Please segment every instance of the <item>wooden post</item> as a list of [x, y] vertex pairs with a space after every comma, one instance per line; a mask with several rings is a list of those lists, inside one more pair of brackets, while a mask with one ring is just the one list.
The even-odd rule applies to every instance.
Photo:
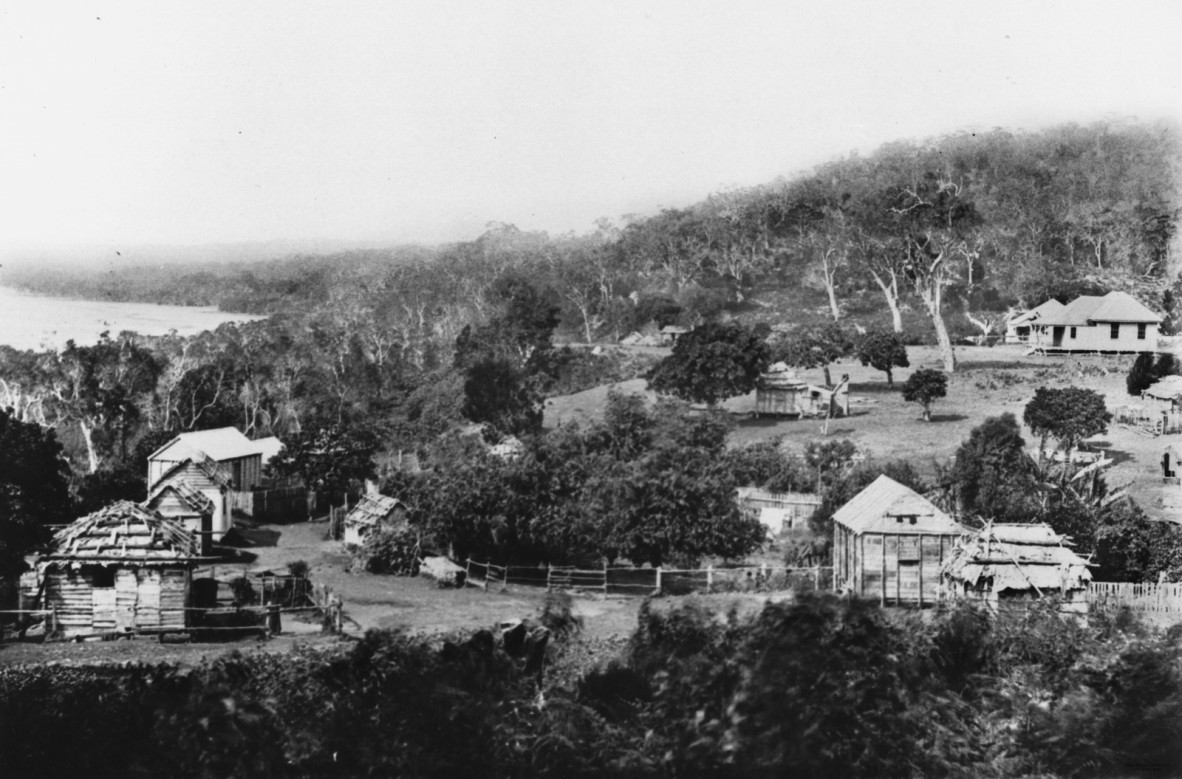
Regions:
[[659, 565], [655, 570], [655, 592], [660, 592], [662, 587], [662, 569]]
[[466, 561], [466, 565], [465, 586], [467, 586], [470, 581], [471, 558], [469, 556]]
[[547, 568], [546, 587], [547, 591], [552, 591], [552, 574], [553, 568], [552, 564], [547, 564]]
[[706, 572], [707, 576], [706, 589], [707, 593], [710, 593], [713, 585], [714, 571], [713, 565], [708, 565]]
[[918, 540], [919, 552], [918, 577], [918, 589], [919, 605], [922, 610], [923, 604], [923, 567], [924, 563], [923, 548], [923, 542], [924, 536], [920, 535]]
[[813, 574], [814, 584], [814, 591], [819, 591], [819, 587], [820, 569], [819, 563], [815, 563], [814, 568]]
[[885, 541], [886, 537], [885, 533], [880, 534], [881, 544], [881, 574], [882, 578], [880, 588], [880, 605], [885, 606], [886, 584], [886, 545]]
[[603, 565], [603, 570], [604, 582], [603, 587], [605, 599], [608, 593], [608, 564], [606, 560], [604, 560]]

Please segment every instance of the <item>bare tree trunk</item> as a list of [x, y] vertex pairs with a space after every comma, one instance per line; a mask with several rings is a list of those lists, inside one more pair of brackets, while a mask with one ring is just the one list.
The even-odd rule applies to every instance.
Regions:
[[830, 281], [826, 280], [826, 285], [831, 311], [834, 321], [838, 321], [840, 318], [840, 311], [835, 294], [834, 284]]
[[83, 420], [79, 420], [79, 425], [84, 441], [86, 445], [88, 461], [88, 472], [92, 474], [96, 473], [99, 467], [99, 463], [93, 440], [93, 427]]
[[931, 280], [919, 290], [927, 311], [935, 329], [945, 371], [950, 374], [955, 372], [956, 362], [953, 346], [944, 321], [941, 308], [942, 297], [938, 279]]
[[872, 272], [872, 276], [882, 291], [892, 315], [892, 319], [893, 331], [897, 333], [903, 333], [903, 327], [898, 300], [897, 284], [893, 277], [890, 285], [881, 278], [878, 273]]

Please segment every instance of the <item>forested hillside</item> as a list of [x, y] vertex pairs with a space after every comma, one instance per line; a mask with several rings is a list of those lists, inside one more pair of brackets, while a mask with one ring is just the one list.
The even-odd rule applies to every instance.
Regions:
[[2, 282], [56, 295], [215, 305], [227, 310], [273, 313], [268, 321], [226, 326], [198, 337], [146, 339], [119, 333], [96, 345], [73, 345], [55, 354], [0, 349], [0, 407], [13, 407], [16, 418], [56, 428], [81, 473], [140, 472], [136, 450], [175, 431], [233, 424], [251, 436], [342, 435], [363, 427], [390, 449], [413, 449], [468, 421], [484, 423], [489, 438], [537, 431], [545, 397], [643, 373], [644, 361], [554, 347], [553, 334], [577, 341], [614, 341], [636, 330], [674, 323], [689, 325], [727, 317], [794, 327], [834, 320], [900, 332], [906, 341], [941, 344], [947, 371], [955, 368], [951, 342], [966, 335], [996, 333], [1009, 309], [1091, 290], [1126, 289], [1171, 316], [1176, 285], [1180, 146], [1173, 127], [1103, 123], [1018, 133], [999, 130], [887, 145], [871, 156], [839, 159], [801, 176], [749, 189], [720, 191], [689, 207], [600, 225], [590, 234], [551, 236], [494, 223], [476, 240], [430, 248], [412, 247], [277, 259], [268, 263], [197, 267], [182, 275], [172, 267], [116, 271], [6, 270]]

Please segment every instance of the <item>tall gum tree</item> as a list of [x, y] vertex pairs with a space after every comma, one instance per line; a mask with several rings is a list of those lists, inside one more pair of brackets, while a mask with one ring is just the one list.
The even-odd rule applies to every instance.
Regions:
[[956, 358], [943, 313], [945, 290], [959, 278], [964, 254], [975, 250], [974, 233], [982, 221], [964, 185], [931, 171], [919, 178], [913, 187], [896, 188], [889, 196], [889, 211], [893, 218], [897, 235], [902, 239], [905, 260], [904, 271], [933, 324], [945, 371], [951, 374], [956, 369]]

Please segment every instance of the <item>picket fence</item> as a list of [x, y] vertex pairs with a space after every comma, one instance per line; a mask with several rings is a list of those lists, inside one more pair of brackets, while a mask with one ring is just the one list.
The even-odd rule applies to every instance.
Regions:
[[503, 590], [511, 586], [520, 586], [601, 593], [607, 595], [648, 595], [659, 591], [670, 594], [686, 594], [694, 592], [761, 592], [815, 590], [832, 590], [833, 567], [816, 567], [752, 566], [731, 568], [711, 567], [693, 569], [614, 567], [583, 569], [572, 566], [507, 566], [467, 559], [465, 563], [465, 584], [486, 589], [493, 588]]
[[1091, 582], [1088, 587], [1087, 599], [1092, 609], [1102, 609], [1127, 607], [1136, 611], [1174, 613], [1182, 613], [1182, 583]]

